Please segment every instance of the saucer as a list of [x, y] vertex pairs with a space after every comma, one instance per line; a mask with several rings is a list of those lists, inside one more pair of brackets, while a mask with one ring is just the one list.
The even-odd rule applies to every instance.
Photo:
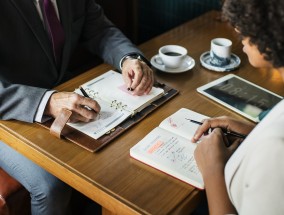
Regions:
[[187, 55], [182, 63], [180, 67], [176, 68], [170, 68], [163, 66], [165, 65], [158, 64], [156, 61], [156, 57], [157, 59], [158, 55], [156, 55], [151, 58], [151, 62], [152, 66], [153, 66], [157, 69], [164, 72], [169, 73], [180, 73], [185, 72], [191, 69], [195, 66], [195, 60], [191, 57]]
[[210, 70], [211, 70], [219, 72], [228, 72], [234, 70], [239, 67], [239, 66], [241, 62], [240, 58], [236, 55], [235, 54], [231, 54], [230, 64], [229, 64], [225, 66], [220, 67], [218, 66], [214, 66], [210, 64], [211, 57], [210, 56], [210, 51], [208, 51], [204, 53], [200, 56], [200, 61], [202, 66]]

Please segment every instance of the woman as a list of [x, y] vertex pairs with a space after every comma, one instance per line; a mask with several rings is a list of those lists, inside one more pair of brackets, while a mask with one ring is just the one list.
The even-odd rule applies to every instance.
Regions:
[[[211, 128], [216, 128], [209, 134], [204, 136], [196, 148], [195, 155], [196, 161], [204, 179], [210, 214], [284, 214], [284, 203], [283, 205], [284, 194], [284, 101], [280, 101], [255, 128], [251, 124], [247, 124], [227, 117], [222, 117], [205, 120], [203, 125], [199, 127], [192, 141], [196, 141]], [[243, 51], [248, 55], [249, 61], [253, 66], [271, 68], [278, 70], [284, 82], [284, 1], [272, 0], [226, 0], [223, 7], [223, 14], [235, 28], [242, 38], [242, 42], [244, 46]], [[221, 128], [249, 135], [245, 140], [235, 139], [236, 140], [228, 139], [222, 133]], [[233, 144], [228, 148], [225, 147], [225, 141], [231, 141]]]

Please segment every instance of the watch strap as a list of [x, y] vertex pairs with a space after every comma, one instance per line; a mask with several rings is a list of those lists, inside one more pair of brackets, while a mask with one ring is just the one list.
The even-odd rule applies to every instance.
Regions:
[[124, 55], [121, 60], [120, 63], [120, 68], [122, 69], [123, 62], [127, 59], [137, 59], [144, 62], [145, 63], [150, 67], [151, 67], [151, 63], [142, 55], [138, 53], [129, 53], [125, 55]]

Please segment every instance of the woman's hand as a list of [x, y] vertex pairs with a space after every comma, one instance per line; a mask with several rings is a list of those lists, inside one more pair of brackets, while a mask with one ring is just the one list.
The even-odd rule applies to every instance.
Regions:
[[57, 116], [63, 108], [65, 108], [72, 111], [72, 114], [70, 118], [70, 122], [78, 122], [76, 121], [88, 122], [94, 120], [100, 111], [100, 105], [94, 100], [93, 99], [84, 97], [73, 92], [58, 92], [53, 94], [52, 94], [46, 106], [44, 113], [46, 115], [52, 116], [52, 117], [56, 118]]
[[205, 179], [208, 175], [217, 174], [222, 174], [224, 170], [225, 165], [227, 161], [240, 143], [240, 139], [236, 139], [230, 147], [226, 147], [227, 137], [223, 133], [222, 129], [216, 127], [211, 133], [203, 137], [198, 144], [194, 154], [198, 167], [202, 174]]
[[123, 63], [122, 72], [123, 78], [128, 88], [132, 90], [133, 91], [133, 95], [139, 95], [148, 94], [151, 90], [154, 83], [154, 75], [152, 69], [144, 62], [140, 60], [136, 59], [126, 59]]
[[206, 189], [206, 193], [208, 201], [209, 209], [210, 214], [236, 214], [236, 210], [230, 200], [226, 189], [224, 173], [224, 169], [226, 164], [228, 160], [240, 143], [240, 139], [236, 139], [234, 143], [229, 147], [225, 147], [226, 137], [223, 133], [222, 129], [216, 127], [211, 133], [203, 137], [198, 144], [195, 150], [194, 154], [196, 162], [201, 173], [202, 174]]
[[[255, 126], [253, 123], [250, 123], [237, 120], [226, 116], [221, 116], [223, 117], [211, 118], [203, 120], [203, 124], [199, 126], [199, 127], [196, 131], [193, 138], [192, 139], [193, 142], [197, 142], [201, 137], [202, 136], [208, 134], [209, 131], [214, 129], [216, 128], [220, 128], [224, 130], [234, 132], [245, 135], [249, 134], [251, 131]], [[237, 138], [229, 138], [229, 135], [228, 137], [228, 141], [230, 142], [235, 140]]]

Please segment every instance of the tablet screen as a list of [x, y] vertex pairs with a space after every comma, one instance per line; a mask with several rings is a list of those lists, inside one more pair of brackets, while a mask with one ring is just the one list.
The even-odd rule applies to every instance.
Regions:
[[221, 103], [243, 115], [254, 121], [259, 121], [259, 116], [268, 111], [275, 105], [282, 100], [282, 97], [243, 79], [237, 76], [233, 75], [229, 75], [228, 78], [224, 77], [218, 80], [201, 87], [198, 91], [212, 98], [216, 101]]

